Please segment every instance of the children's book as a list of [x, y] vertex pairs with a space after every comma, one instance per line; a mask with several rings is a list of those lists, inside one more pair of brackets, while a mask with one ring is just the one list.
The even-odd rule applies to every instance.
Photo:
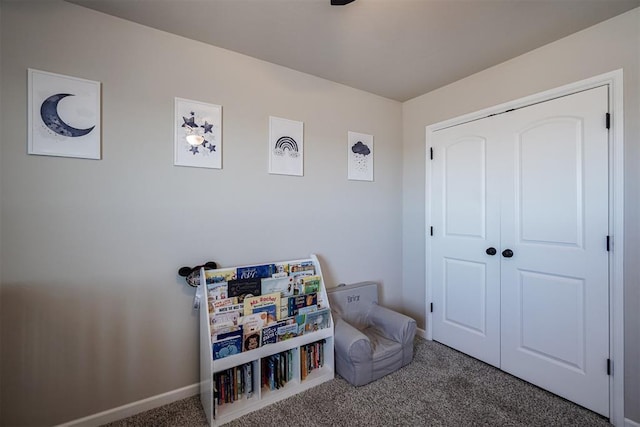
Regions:
[[228, 311], [230, 312], [221, 313], [214, 315], [211, 320], [211, 325], [214, 330], [217, 330], [223, 327], [238, 325], [240, 316], [240, 311]]
[[256, 331], [245, 331], [243, 337], [243, 351], [248, 351], [253, 350], [259, 347], [261, 343], [261, 329]]
[[263, 265], [242, 267], [237, 267], [237, 275], [238, 279], [246, 279], [267, 278], [271, 278], [272, 274], [276, 272], [276, 268], [275, 264], [267, 264]]
[[300, 270], [302, 271], [294, 272], [290, 273], [290, 277], [294, 280], [294, 295], [304, 294], [304, 278], [314, 276], [314, 272], [311, 270]]
[[298, 315], [304, 315], [318, 311], [318, 306], [316, 305], [312, 305], [310, 306], [302, 307], [298, 309]]
[[286, 277], [289, 275], [289, 265], [285, 263], [276, 263], [275, 266], [275, 271], [272, 275], [271, 277], [273, 278], [277, 278]]
[[321, 287], [321, 277], [316, 275], [312, 276], [302, 276], [303, 288], [303, 293], [307, 294], [312, 293], [316, 293], [320, 291]]
[[263, 278], [261, 281], [261, 294], [263, 295], [271, 293], [280, 292], [281, 297], [292, 296], [294, 293], [294, 279], [290, 277], [286, 276], [285, 277], [269, 278]]
[[219, 329], [211, 331], [212, 341], [217, 341], [225, 339], [233, 336], [242, 335], [242, 325], [234, 325], [230, 326], [220, 327]]
[[276, 343], [277, 341], [277, 332], [278, 328], [287, 324], [283, 321], [263, 327], [262, 332], [262, 345]]
[[228, 282], [230, 280], [236, 280], [236, 269], [225, 269], [223, 270], [205, 270], [206, 283]]
[[223, 313], [229, 312], [238, 311], [242, 314], [243, 313], [244, 305], [242, 304], [231, 304], [227, 305], [221, 306], [214, 308], [213, 314], [216, 315]]
[[292, 297], [288, 299], [288, 313], [289, 317], [294, 316], [298, 314], [300, 309], [306, 307], [317, 306], [317, 294], [315, 293], [304, 295], [299, 295]]
[[211, 313], [214, 313], [221, 308], [231, 306], [238, 303], [238, 301], [236, 297], [231, 297], [229, 298], [222, 299], [220, 300], [216, 300], [212, 301], [212, 304], [213, 310], [211, 310]]
[[326, 328], [328, 328], [330, 324], [330, 311], [327, 307], [326, 309], [319, 310], [313, 313], [306, 314], [305, 328], [305, 332], [311, 332]]
[[290, 317], [289, 314], [289, 299], [293, 298], [295, 297], [283, 297], [280, 301], [280, 315], [279, 319], [281, 320]]
[[209, 300], [217, 300], [224, 299], [228, 297], [227, 288], [227, 282], [222, 281], [224, 282], [207, 283], [207, 293]]
[[313, 272], [310, 274], [315, 274], [315, 267], [312, 261], [304, 261], [304, 262], [289, 264], [289, 267], [290, 275], [303, 271], [309, 271]]
[[291, 317], [285, 320], [286, 324], [296, 324], [298, 327], [297, 335], [301, 335], [304, 333], [305, 329], [306, 318], [306, 314], [299, 314], [294, 317]]
[[267, 315], [267, 319], [266, 323], [271, 324], [277, 322], [279, 314], [279, 308], [274, 304], [265, 305], [257, 306], [253, 308], [253, 313], [255, 314], [259, 313]]
[[257, 313], [253, 314], [246, 315], [242, 317], [242, 323], [243, 327], [246, 332], [252, 332], [261, 330], [267, 323], [267, 313]]
[[219, 359], [240, 353], [242, 350], [242, 336], [243, 338], [242, 326], [238, 326], [235, 330], [225, 333], [218, 334], [212, 345], [213, 356], [214, 360]]
[[277, 320], [280, 310], [280, 293], [278, 292], [268, 294], [260, 295], [252, 297], [247, 297], [244, 301], [244, 311], [245, 315], [254, 313], [254, 309], [259, 307], [272, 305], [275, 306], [275, 316]]
[[287, 324], [280, 326], [277, 330], [277, 341], [283, 341], [298, 336], [298, 324]]
[[239, 303], [243, 302], [246, 297], [252, 297], [257, 296], [261, 294], [261, 285], [260, 278], [253, 278], [249, 279], [244, 279], [230, 280], [228, 283], [228, 297], [237, 297]]
[[208, 299], [209, 315], [212, 316], [222, 308], [231, 306], [237, 303], [237, 298], [233, 297], [232, 298], [228, 298], [217, 300]]

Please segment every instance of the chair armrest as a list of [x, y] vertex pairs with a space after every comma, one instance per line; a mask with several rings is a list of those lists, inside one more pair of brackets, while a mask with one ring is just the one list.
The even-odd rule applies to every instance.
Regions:
[[348, 355], [351, 360], [355, 362], [364, 362], [372, 360], [371, 343], [367, 336], [338, 316], [334, 316], [334, 340], [336, 353]]
[[402, 314], [381, 306], [373, 304], [369, 312], [369, 322], [385, 336], [388, 338], [405, 345], [413, 341], [417, 325], [414, 319]]

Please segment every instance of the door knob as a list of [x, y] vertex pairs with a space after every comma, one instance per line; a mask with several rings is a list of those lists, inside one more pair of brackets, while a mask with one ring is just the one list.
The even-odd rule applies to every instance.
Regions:
[[494, 247], [490, 247], [486, 249], [486, 254], [493, 256], [494, 255], [498, 252], [497, 251]]
[[510, 249], [505, 249], [502, 253], [503, 257], [508, 258], [514, 257], [513, 256], [514, 254], [512, 250]]

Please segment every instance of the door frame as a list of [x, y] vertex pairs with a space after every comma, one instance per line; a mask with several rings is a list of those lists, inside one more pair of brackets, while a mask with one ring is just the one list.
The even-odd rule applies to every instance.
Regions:
[[[612, 424], [618, 426], [624, 426], [624, 303], [623, 294], [624, 290], [623, 271], [624, 247], [624, 180], [623, 71], [619, 69], [614, 71], [501, 104], [426, 126], [425, 191], [425, 230], [430, 230], [431, 222], [431, 176], [430, 149], [432, 145], [432, 136], [435, 131], [486, 117], [493, 114], [500, 114], [508, 110], [521, 108], [604, 85], [609, 85], [609, 110], [611, 117], [609, 141], [609, 233], [612, 239], [609, 254], [609, 340], [610, 359], [614, 368], [609, 380], [609, 417]], [[425, 275], [426, 286], [425, 317], [427, 321], [426, 336], [428, 340], [432, 340], [432, 314], [429, 307], [432, 302], [432, 286], [430, 278], [431, 241], [428, 231], [425, 237], [426, 270]]]

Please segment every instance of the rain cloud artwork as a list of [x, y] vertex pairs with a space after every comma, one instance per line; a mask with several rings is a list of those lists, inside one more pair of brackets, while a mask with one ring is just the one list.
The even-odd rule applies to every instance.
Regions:
[[348, 180], [373, 181], [373, 136], [371, 135], [348, 131]]

